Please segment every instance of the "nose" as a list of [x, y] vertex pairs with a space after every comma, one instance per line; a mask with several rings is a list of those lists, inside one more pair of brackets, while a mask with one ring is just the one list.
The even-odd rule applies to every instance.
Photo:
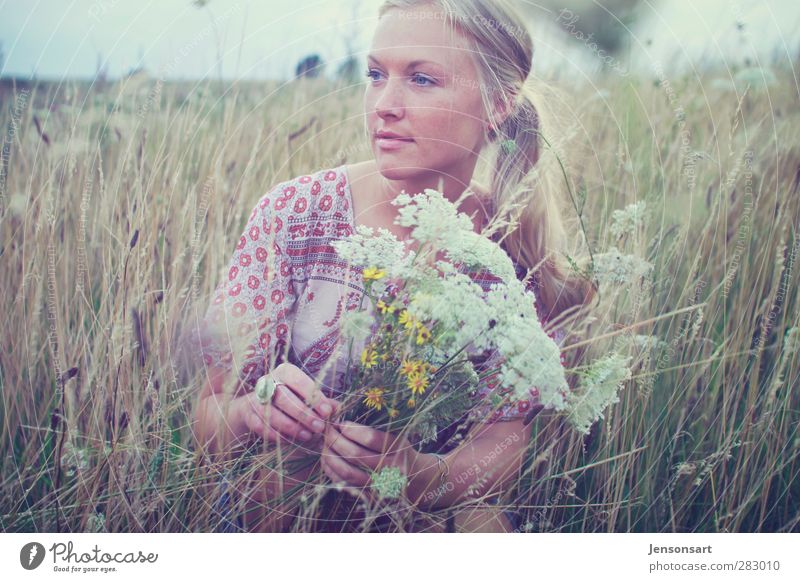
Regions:
[[377, 92], [375, 99], [375, 111], [377, 115], [383, 119], [390, 117], [401, 118], [404, 114], [404, 97], [401, 79], [388, 79], [383, 87], [372, 89]]

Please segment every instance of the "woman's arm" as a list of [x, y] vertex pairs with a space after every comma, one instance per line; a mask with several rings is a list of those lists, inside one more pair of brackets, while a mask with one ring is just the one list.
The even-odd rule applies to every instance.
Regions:
[[339, 407], [339, 402], [325, 396], [318, 389], [313, 379], [291, 363], [282, 363], [269, 373], [280, 383], [270, 404], [264, 405], [246, 383], [237, 379], [237, 388], [231, 392], [223, 389], [231, 374], [220, 368], [210, 367], [209, 380], [199, 397], [195, 413], [195, 434], [200, 445], [210, 456], [233, 452], [257, 438], [273, 444], [279, 441], [299, 445], [303, 452], [320, 452], [322, 444], [320, 436], [324, 430], [327, 418]]
[[233, 391], [224, 390], [224, 386], [230, 379], [230, 373], [222, 368], [208, 367], [208, 380], [198, 396], [194, 413], [193, 433], [197, 443], [204, 452], [212, 458], [224, 453], [231, 453], [247, 442], [251, 433], [245, 421], [244, 408], [244, 397], [246, 393], [241, 384]]
[[443, 467], [435, 454], [417, 453], [407, 488], [407, 495], [410, 502], [421, 509], [432, 510], [451, 506], [471, 498], [478, 499], [488, 494], [503, 492], [518, 474], [526, 447], [530, 440], [531, 428], [520, 419], [516, 420], [481, 424], [468, 435], [463, 444], [442, 457], [449, 470], [447, 475], [442, 482]]
[[405, 492], [409, 502], [422, 509], [429, 510], [452, 505], [471, 497], [478, 498], [501, 491], [518, 473], [526, 446], [530, 439], [530, 426], [525, 426], [522, 419], [480, 424], [469, 433], [463, 444], [444, 457], [450, 472], [442, 484], [439, 463], [435, 455], [416, 452], [407, 439], [352, 422], [330, 425], [326, 431], [322, 457], [322, 469], [334, 481], [351, 487], [370, 488], [370, 472], [383, 467], [398, 467], [409, 479]]

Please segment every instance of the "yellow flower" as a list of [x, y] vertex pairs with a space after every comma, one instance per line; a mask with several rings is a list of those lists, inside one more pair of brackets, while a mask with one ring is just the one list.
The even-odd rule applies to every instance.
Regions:
[[422, 394], [425, 390], [428, 385], [428, 380], [425, 374], [421, 372], [417, 372], [412, 374], [408, 376], [408, 385], [412, 392], [412, 394]]
[[388, 410], [388, 414], [390, 418], [394, 418], [398, 416], [399, 412], [397, 409], [393, 408], [389, 408]]
[[363, 270], [363, 276], [365, 280], [377, 280], [385, 276], [385, 271], [381, 270], [376, 267], [369, 267]]
[[407, 404], [410, 408], [414, 408], [416, 404], [415, 400], [414, 398], [410, 398], [407, 402]]
[[431, 336], [431, 333], [424, 325], [420, 324], [419, 326], [417, 340], [417, 345], [421, 345], [430, 340]]
[[377, 353], [373, 348], [367, 347], [362, 351], [361, 358], [361, 362], [365, 369], [368, 369], [377, 364]]
[[389, 356], [389, 354], [387, 353], [385, 353], [380, 356], [381, 361], [385, 362], [388, 360]]
[[421, 364], [419, 360], [414, 360], [404, 359], [401, 363], [400, 369], [399, 370], [400, 374], [408, 376], [409, 375], [417, 372], [420, 370]]
[[380, 388], [372, 388], [365, 391], [366, 396], [363, 402], [367, 406], [376, 410], [380, 410], [385, 403], [383, 396], [384, 390]]
[[377, 302], [377, 306], [381, 313], [384, 314], [388, 313], [391, 314], [397, 309], [393, 306], [384, 302], [382, 299]]
[[401, 314], [399, 319], [399, 323], [403, 325], [409, 330], [417, 325], [415, 318], [411, 315], [410, 315], [408, 311], [404, 309]]

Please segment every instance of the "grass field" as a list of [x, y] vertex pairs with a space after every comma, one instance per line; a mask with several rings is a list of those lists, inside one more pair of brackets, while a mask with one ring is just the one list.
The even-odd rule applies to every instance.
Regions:
[[[198, 463], [189, 417], [200, 380], [177, 365], [174, 352], [181, 326], [213, 290], [253, 205], [273, 184], [305, 173], [372, 157], [361, 120], [362, 89], [308, 80], [287, 85], [163, 83], [155, 79], [135, 78], [99, 87], [86, 83], [2, 85], [0, 116], [3, 143], [0, 228], [0, 301], [4, 339], [0, 353], [1, 421], [0, 528], [6, 531], [211, 531], [221, 518], [212, 508], [220, 468]], [[591, 249], [599, 254], [616, 243], [654, 264], [651, 287], [624, 287], [603, 293], [583, 332], [599, 354], [630, 334], [602, 337], [640, 321], [633, 333], [658, 337], [637, 347], [634, 376], [601, 422], [584, 439], [544, 414], [536, 418], [525, 471], [506, 502], [525, 512], [525, 531], [602, 532], [713, 532], [800, 531], [800, 407], [797, 336], [785, 332], [798, 325], [798, 264], [800, 213], [800, 110], [795, 80], [788, 71], [776, 71], [777, 83], [738, 88], [712, 74], [675, 79], [607, 77], [605, 84], [572, 92], [574, 159], [569, 169]], [[644, 199], [652, 214], [643, 233], [616, 242], [608, 227], [613, 210]], [[318, 499], [302, 496], [306, 516], [322, 510]], [[310, 520], [299, 520], [297, 530], [313, 529]], [[275, 462], [268, 454], [258, 454], [259, 463]]]

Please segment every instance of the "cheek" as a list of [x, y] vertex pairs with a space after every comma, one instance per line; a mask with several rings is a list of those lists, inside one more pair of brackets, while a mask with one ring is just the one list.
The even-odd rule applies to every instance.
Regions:
[[471, 147], [476, 140], [480, 138], [483, 124], [476, 109], [463, 108], [459, 109], [453, 109], [450, 103], [434, 109], [430, 109], [426, 115], [425, 134], [434, 140], [429, 143], [435, 147], [446, 147], [450, 145], [460, 147]]

